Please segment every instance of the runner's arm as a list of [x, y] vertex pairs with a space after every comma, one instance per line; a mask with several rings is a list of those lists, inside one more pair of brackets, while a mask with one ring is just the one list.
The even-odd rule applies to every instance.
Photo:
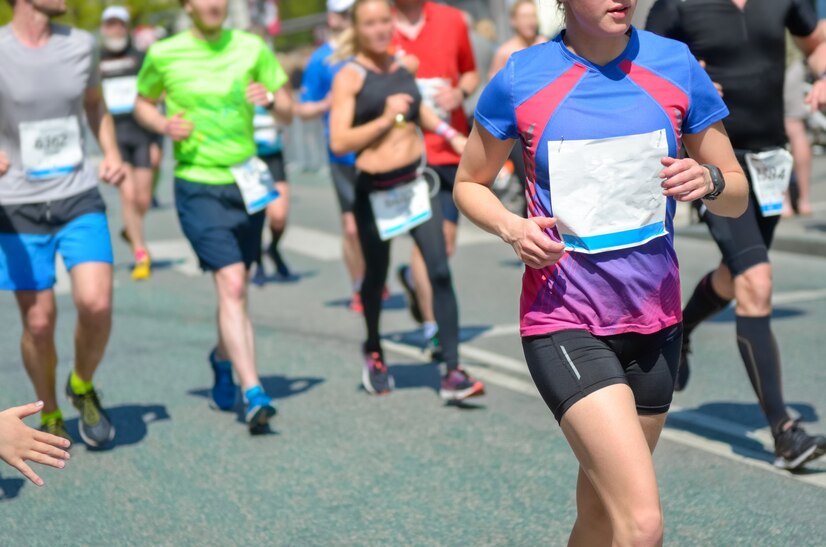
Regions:
[[447, 141], [457, 154], [461, 155], [467, 142], [467, 138], [439, 118], [437, 114], [422, 101], [420, 108], [419, 115], [421, 128], [429, 132], [435, 133], [442, 137]]
[[555, 225], [555, 219], [544, 217], [523, 218], [509, 211], [493, 193], [490, 187], [510, 153], [515, 141], [511, 139], [501, 140], [496, 138], [480, 124], [475, 124], [468, 139], [457, 173], [453, 196], [460, 211], [478, 226], [490, 233], [496, 235], [512, 246], [518, 257], [531, 268], [542, 268], [554, 264], [564, 255], [564, 245], [552, 239], [546, 231]]
[[279, 124], [286, 126], [291, 124], [293, 120], [293, 100], [292, 95], [289, 89], [289, 85], [284, 85], [274, 93], [274, 102], [272, 112]]
[[103, 96], [100, 84], [87, 88], [84, 94], [84, 108], [89, 126], [98, 141], [103, 157], [98, 168], [100, 178], [107, 183], [117, 185], [124, 180], [126, 173], [117, 143], [114, 121], [112, 116], [108, 111]]
[[117, 144], [114, 122], [113, 118], [108, 111], [102, 95], [101, 87], [92, 87], [87, 89], [84, 95], [84, 108], [91, 131], [95, 136], [98, 142], [104, 157], [117, 158], [120, 162], [120, 153]]
[[155, 133], [164, 135], [166, 134], [167, 118], [157, 108], [157, 101], [138, 95], [133, 114], [138, 123], [146, 129]]
[[[703, 179], [704, 183], [697, 192], [699, 198], [709, 193], [713, 187], [708, 169], [698, 164], [710, 164], [719, 168], [725, 180], [725, 191], [715, 200], [703, 200], [706, 207], [715, 215], [736, 218], [744, 213], [748, 203], [749, 187], [744, 173], [735, 155], [722, 122], [717, 122], [696, 134], [683, 134], [683, 142], [690, 157], [679, 161], [684, 168], [680, 178], [685, 178], [698, 172]], [[689, 201], [689, 199], [681, 199], [678, 194], [682, 191], [679, 187], [672, 186], [665, 193], [681, 201]], [[672, 181], [677, 179], [672, 175]]]
[[319, 101], [296, 102], [294, 109], [294, 114], [300, 118], [306, 120], [315, 119], [321, 117], [326, 112], [330, 110], [332, 104], [330, 95]]
[[344, 66], [339, 72], [334, 79], [332, 91], [332, 106], [330, 118], [330, 147], [334, 154], [340, 155], [361, 150], [375, 141], [391, 129], [394, 123], [394, 116], [386, 109], [383, 115], [365, 124], [355, 127], [352, 123], [355, 111], [356, 95], [360, 87], [363, 76], [350, 68]]

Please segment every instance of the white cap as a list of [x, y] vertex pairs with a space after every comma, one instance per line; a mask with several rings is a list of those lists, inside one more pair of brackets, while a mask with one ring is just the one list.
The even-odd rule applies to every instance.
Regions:
[[352, 7], [356, 0], [327, 0], [327, 11], [334, 12], [344, 12], [348, 10]]
[[131, 19], [129, 12], [127, 8], [122, 6], [109, 6], [104, 10], [102, 14], [101, 21], [106, 21], [114, 19], [120, 20], [126, 24], [129, 24]]

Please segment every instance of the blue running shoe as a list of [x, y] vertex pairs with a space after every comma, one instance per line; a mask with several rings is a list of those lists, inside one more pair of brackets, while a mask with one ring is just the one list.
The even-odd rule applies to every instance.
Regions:
[[246, 405], [245, 414], [245, 420], [248, 426], [250, 433], [254, 434], [267, 431], [268, 427], [269, 421], [276, 413], [276, 409], [273, 404], [272, 400], [265, 392], [261, 386], [256, 386], [244, 392], [244, 400]]
[[209, 360], [214, 374], [214, 385], [211, 391], [212, 401], [212, 406], [223, 411], [228, 411], [234, 408], [236, 401], [236, 386], [233, 380], [231, 361], [227, 360], [219, 361], [217, 357], [217, 348], [212, 350], [209, 356]]

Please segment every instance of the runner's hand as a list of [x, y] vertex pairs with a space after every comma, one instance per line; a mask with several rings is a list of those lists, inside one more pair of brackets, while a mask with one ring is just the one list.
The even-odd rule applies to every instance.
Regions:
[[449, 143], [452, 148], [458, 155], [462, 155], [468, 140], [464, 135], [458, 134], [451, 139], [450, 139]]
[[8, 157], [4, 151], [0, 150], [0, 176], [4, 176], [9, 169], [10, 163]]
[[[724, 96], [723, 88], [722, 88], [721, 84], [720, 84], [716, 82], [712, 82], [720, 97]], [[700, 59], [699, 63], [701, 67], [705, 70], [707, 65], [705, 61]]]
[[100, 179], [109, 184], [115, 186], [120, 185], [124, 180], [126, 176], [126, 170], [121, 158], [113, 158], [105, 155], [99, 166], [99, 175]]
[[527, 265], [535, 269], [541, 269], [556, 264], [565, 253], [565, 246], [560, 242], [553, 240], [546, 231], [552, 229], [556, 224], [556, 218], [540, 217], [534, 217], [527, 219], [515, 217], [514, 222], [503, 239], [512, 246], [519, 259]]
[[401, 93], [388, 96], [385, 102], [385, 107], [383, 116], [394, 121], [397, 114], [407, 115], [414, 100], [412, 96], [408, 94]]
[[662, 183], [663, 195], [674, 198], [678, 201], [689, 202], [701, 199], [712, 191], [714, 187], [711, 177], [707, 169], [691, 158], [679, 159], [665, 157], [661, 161], [664, 167], [659, 176], [664, 179]]
[[11, 408], [0, 413], [0, 459], [18, 470], [33, 483], [38, 486], [43, 486], [44, 482], [24, 460], [28, 460], [60, 469], [65, 466], [65, 461], [69, 459], [69, 453], [64, 450], [70, 446], [70, 442], [63, 438], [39, 431], [28, 426], [21, 419], [35, 414], [42, 409], [43, 405], [41, 401], [22, 406]]
[[446, 112], [450, 113], [457, 109], [461, 106], [464, 99], [464, 94], [460, 88], [448, 87], [447, 86], [439, 88], [439, 89], [434, 96], [434, 101], [437, 106]]
[[191, 121], [183, 119], [184, 112], [179, 112], [167, 120], [166, 126], [164, 132], [167, 135], [174, 141], [178, 142], [188, 139], [191, 135], [194, 129], [194, 125]]
[[269, 106], [270, 100], [269, 94], [267, 88], [262, 84], [256, 82], [252, 82], [247, 86], [246, 95], [247, 101], [256, 106], [265, 107]]
[[814, 112], [826, 106], [826, 80], [820, 79], [815, 81], [810, 91], [804, 100], [811, 107], [811, 111]]

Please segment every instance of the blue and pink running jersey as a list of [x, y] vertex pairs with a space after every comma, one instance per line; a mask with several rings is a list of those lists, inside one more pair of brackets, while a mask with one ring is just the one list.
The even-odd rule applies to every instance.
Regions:
[[568, 250], [558, 264], [541, 270], [525, 268], [521, 302], [521, 332], [524, 337], [569, 329], [584, 329], [599, 337], [631, 332], [649, 334], [681, 322], [679, 265], [673, 245], [673, 219], [676, 201], [663, 198], [659, 186], [659, 155], [677, 157], [682, 134], [699, 133], [729, 114], [712, 83], [684, 44], [633, 28], [626, 49], [616, 60], [600, 67], [566, 49], [560, 33], [553, 41], [515, 53], [483, 91], [474, 119], [498, 139], [520, 139], [525, 155], [529, 216], [557, 217], [558, 225], [550, 236], [565, 243]]

